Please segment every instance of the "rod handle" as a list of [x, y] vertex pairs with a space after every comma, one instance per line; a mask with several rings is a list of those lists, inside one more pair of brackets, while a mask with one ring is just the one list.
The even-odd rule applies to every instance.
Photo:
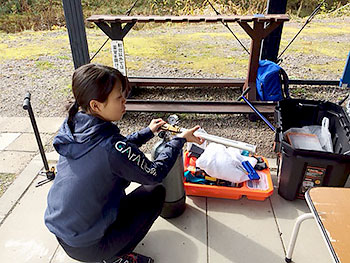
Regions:
[[25, 96], [23, 104], [23, 108], [24, 110], [28, 110], [29, 109], [31, 96], [30, 92], [27, 92]]
[[249, 92], [250, 88], [249, 86], [246, 90], [244, 90], [240, 97], [239, 96], [237, 100], [240, 101], [242, 100], [245, 95]]

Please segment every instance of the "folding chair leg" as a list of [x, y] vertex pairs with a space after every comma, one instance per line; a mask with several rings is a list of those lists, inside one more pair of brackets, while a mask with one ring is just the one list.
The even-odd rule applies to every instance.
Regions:
[[313, 218], [313, 214], [312, 213], [308, 213], [306, 214], [300, 215], [297, 219], [295, 224], [293, 230], [290, 241], [289, 245], [285, 259], [286, 262], [288, 263], [292, 262], [292, 253], [293, 253], [297, 237], [297, 235], [298, 235], [301, 223], [307, 219]]

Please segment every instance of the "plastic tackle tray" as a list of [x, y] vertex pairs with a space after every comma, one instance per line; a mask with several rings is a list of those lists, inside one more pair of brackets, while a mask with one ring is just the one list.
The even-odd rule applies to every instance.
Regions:
[[[242, 183], [242, 186], [238, 187], [232, 187], [211, 185], [199, 184], [187, 182], [184, 182], [184, 184], [186, 195], [197, 196], [201, 196], [218, 198], [233, 199], [239, 199], [245, 196], [251, 200], [257, 200], [262, 201], [273, 194], [273, 184], [271, 179], [270, 170], [269, 168], [262, 170], [256, 172], [260, 175], [260, 180], [246, 181]], [[185, 170], [189, 164], [189, 159], [186, 153], [184, 159]], [[269, 167], [267, 160], [263, 158], [267, 165]]]

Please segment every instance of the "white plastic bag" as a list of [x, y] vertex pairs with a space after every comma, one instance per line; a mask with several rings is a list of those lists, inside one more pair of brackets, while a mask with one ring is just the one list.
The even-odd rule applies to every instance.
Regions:
[[329, 119], [326, 117], [325, 116], [322, 120], [322, 126], [317, 126], [317, 130], [315, 131], [313, 131], [313, 127], [315, 126], [308, 126], [308, 127], [313, 133], [317, 135], [320, 141], [320, 143], [322, 147], [325, 151], [333, 153], [333, 147], [331, 135], [329, 131]]
[[[310, 150], [316, 150], [321, 151], [332, 152], [333, 154], [333, 147], [331, 135], [329, 131], [329, 120], [326, 116], [322, 120], [322, 126], [318, 125], [315, 125], [305, 126], [301, 128], [291, 128], [284, 133], [286, 135], [289, 133], [312, 134], [317, 136], [319, 142], [316, 144], [314, 140], [310, 140], [314, 138], [305, 136], [305, 140], [301, 143], [299, 143], [294, 147], [296, 148]], [[310, 141], [307, 140], [309, 137]]]
[[241, 162], [247, 160], [250, 162], [253, 167], [256, 165], [257, 161], [255, 158], [243, 156], [241, 155], [239, 150], [231, 147], [227, 148], [223, 145], [214, 143], [210, 143], [200, 157], [196, 160], [196, 166], [202, 169], [209, 175], [216, 178], [226, 180], [234, 183], [238, 183], [250, 180], [242, 165], [241, 166]]

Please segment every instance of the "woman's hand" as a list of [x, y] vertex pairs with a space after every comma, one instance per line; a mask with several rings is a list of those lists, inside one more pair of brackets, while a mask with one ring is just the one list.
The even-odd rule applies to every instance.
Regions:
[[165, 121], [160, 118], [158, 119], [153, 119], [150, 123], [148, 127], [150, 128], [153, 133], [157, 132], [160, 128], [160, 127], [166, 123]]
[[177, 136], [180, 137], [185, 138], [187, 142], [197, 143], [198, 144], [202, 144], [205, 140], [201, 138], [194, 135], [193, 133], [199, 129], [201, 127], [199, 126], [198, 125], [190, 129], [184, 131], [180, 134]]

